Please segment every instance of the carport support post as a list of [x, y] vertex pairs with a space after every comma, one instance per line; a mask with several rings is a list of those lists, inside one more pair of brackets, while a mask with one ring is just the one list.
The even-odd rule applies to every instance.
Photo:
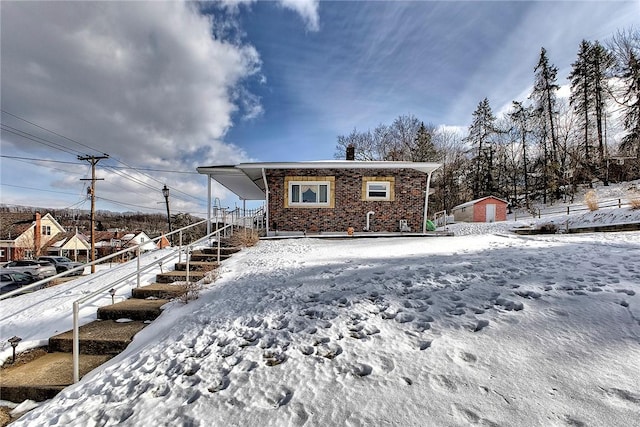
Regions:
[[428, 202], [429, 198], [430, 184], [431, 178], [433, 171], [428, 173], [425, 196], [424, 211], [423, 223], [422, 232], [424, 234], [426, 234], [426, 222], [428, 218]]
[[78, 319], [79, 315], [79, 304], [76, 300], [73, 304], [73, 342], [72, 349], [73, 371], [73, 382], [76, 383], [79, 381], [79, 323]]
[[136, 276], [137, 286], [135, 287], [139, 288], [140, 286], [140, 246], [138, 245], [136, 249], [137, 267], [137, 272]]
[[211, 184], [211, 175], [207, 175], [208, 177], [208, 188], [207, 209], [207, 235], [211, 235], [211, 230], [212, 210], [212, 206], [211, 189], [212, 191]]

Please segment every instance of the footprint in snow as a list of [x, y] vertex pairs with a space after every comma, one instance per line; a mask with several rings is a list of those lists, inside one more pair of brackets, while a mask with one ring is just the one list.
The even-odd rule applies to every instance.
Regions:
[[541, 297], [541, 296], [542, 295], [537, 292], [531, 291], [526, 290], [528, 291], [515, 291], [515, 294], [521, 297], [529, 299], [537, 299]]
[[415, 316], [409, 313], [403, 313], [405, 312], [401, 313], [400, 313], [395, 316], [395, 321], [399, 323], [407, 323], [413, 321], [415, 318]]
[[266, 365], [271, 367], [279, 365], [285, 362], [287, 358], [286, 354], [284, 352], [275, 350], [276, 351], [267, 351], [262, 355]]
[[431, 347], [432, 343], [432, 341], [430, 340], [419, 340], [417, 344], [418, 348], [422, 351], [427, 349]]
[[619, 293], [623, 293], [629, 296], [631, 296], [635, 295], [635, 291], [628, 289], [616, 289], [616, 292]]
[[317, 354], [322, 357], [329, 359], [333, 359], [342, 353], [342, 348], [340, 345], [333, 343], [325, 343], [327, 344], [322, 344], [317, 347]]
[[229, 386], [230, 382], [228, 377], [226, 375], [222, 375], [214, 375], [210, 380], [210, 386], [206, 389], [211, 393], [216, 393], [225, 389]]
[[262, 402], [266, 407], [271, 408], [277, 409], [288, 404], [293, 397], [294, 393], [291, 389], [283, 386], [279, 386], [274, 389], [271, 389], [265, 392], [262, 398]]
[[479, 320], [475, 325], [473, 329], [473, 332], [478, 332], [480, 331], [489, 325], [489, 321], [487, 320]]
[[369, 375], [372, 373], [373, 369], [371, 366], [363, 363], [357, 363], [351, 368], [351, 372], [356, 376], [360, 377], [364, 377]]
[[413, 329], [418, 332], [423, 332], [431, 328], [431, 326], [429, 322], [420, 320], [422, 321], [418, 321], [413, 324]]
[[524, 306], [521, 302], [516, 302], [503, 298], [497, 298], [495, 304], [503, 307], [505, 310], [510, 311], [518, 311], [523, 310]]
[[314, 353], [315, 349], [313, 346], [306, 345], [302, 345], [299, 347], [299, 351], [304, 355], [311, 355]]

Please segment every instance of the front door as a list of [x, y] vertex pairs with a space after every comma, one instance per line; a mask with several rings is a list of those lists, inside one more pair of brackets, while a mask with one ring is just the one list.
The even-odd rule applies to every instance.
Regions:
[[486, 207], [486, 222], [495, 222], [496, 212], [496, 205], [494, 204], [487, 204]]

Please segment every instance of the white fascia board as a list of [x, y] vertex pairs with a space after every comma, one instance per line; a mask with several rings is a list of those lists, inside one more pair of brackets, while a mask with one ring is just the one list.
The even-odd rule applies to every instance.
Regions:
[[407, 162], [385, 161], [358, 161], [336, 160], [328, 161], [285, 162], [247, 163], [237, 164], [236, 168], [244, 170], [259, 169], [355, 169], [414, 169], [425, 173], [429, 173], [439, 168], [442, 165], [438, 163], [422, 162]]

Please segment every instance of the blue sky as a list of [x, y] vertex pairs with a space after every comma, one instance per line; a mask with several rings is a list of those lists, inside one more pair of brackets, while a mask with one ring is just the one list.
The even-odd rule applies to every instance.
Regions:
[[[559, 83], [563, 85], [582, 39], [606, 41], [615, 31], [633, 26], [640, 16], [640, 2], [383, 2], [328, 2], [286, 0], [270, 2], [254, 1], [189, 3], [177, 2], [3, 2], [1, 10], [1, 90], [2, 118], [0, 203], [88, 209], [85, 184], [90, 169], [75, 156], [108, 153], [111, 158], [98, 164], [98, 209], [163, 212], [162, 184], [172, 188], [172, 210], [201, 214], [206, 211], [206, 178], [193, 173], [197, 166], [254, 161], [287, 161], [332, 159], [337, 136], [390, 123], [401, 114], [412, 114], [425, 122], [466, 129], [476, 105], [487, 96], [495, 113], [506, 109], [515, 100], [525, 101], [533, 80], [533, 68], [543, 45], [559, 71]], [[231, 206], [239, 201], [221, 187], [214, 186], [215, 194]]]

